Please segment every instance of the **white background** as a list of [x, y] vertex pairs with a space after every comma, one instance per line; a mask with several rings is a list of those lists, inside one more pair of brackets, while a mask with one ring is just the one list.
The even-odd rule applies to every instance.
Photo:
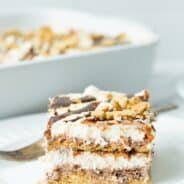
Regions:
[[184, 1], [180, 0], [125, 0], [29, 0], [31, 1], [21, 0], [14, 1], [12, 0], [0, 0], [0, 8], [12, 7], [15, 8], [20, 7], [24, 8], [25, 6], [48, 7], [56, 7], [67, 8], [86, 11], [91, 12], [96, 14], [100, 14], [114, 16], [123, 17], [139, 21], [147, 25], [160, 35], [161, 41], [159, 47], [158, 56], [159, 60], [167, 62], [172, 62], [174, 63], [183, 62], [184, 40]]

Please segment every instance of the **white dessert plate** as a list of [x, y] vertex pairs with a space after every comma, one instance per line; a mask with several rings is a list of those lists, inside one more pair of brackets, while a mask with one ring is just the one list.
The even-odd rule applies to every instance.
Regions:
[[[153, 179], [153, 184], [184, 184], [184, 132], [184, 124], [183, 120], [165, 114], [160, 116], [155, 124], [157, 132], [155, 146], [155, 153], [153, 163], [152, 175]], [[43, 114], [30, 115], [12, 119], [0, 121], [0, 146], [1, 148], [6, 146], [7, 149], [13, 149], [12, 145], [14, 145], [14, 148], [32, 141], [39, 137], [42, 133], [45, 125], [46, 115], [45, 113]], [[42, 165], [37, 161], [23, 163], [0, 161], [0, 183], [3, 184], [34, 184], [38, 180], [42, 173]], [[3, 140], [5, 141], [3, 144]], [[7, 137], [9, 140], [8, 142]]]

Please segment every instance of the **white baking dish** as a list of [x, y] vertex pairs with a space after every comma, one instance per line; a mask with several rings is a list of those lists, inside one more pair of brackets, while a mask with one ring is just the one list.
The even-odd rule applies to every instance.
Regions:
[[155, 49], [158, 38], [155, 34], [148, 29], [136, 23], [124, 20], [120, 20], [109, 18], [98, 17], [84, 13], [75, 12], [66, 10], [36, 10], [12, 11], [6, 11], [4, 12], [0, 11], [0, 29], [15, 27], [26, 29], [38, 27], [42, 25], [51, 25], [53, 28], [57, 29], [65, 27], [72, 27], [85, 29], [91, 31], [101, 32], [107, 34], [114, 34], [122, 32], [129, 34], [134, 42], [128, 45], [117, 46], [106, 48], [101, 50], [54, 57], [48, 59], [23, 62], [9, 65], [7, 64], [0, 65], [0, 99], [0, 117], [4, 117], [14, 115], [31, 112], [41, 111], [46, 109], [48, 97], [61, 93], [81, 91], [89, 84], [94, 84], [101, 88], [129, 92], [134, 92], [147, 87], [152, 70], [152, 66], [155, 55]]

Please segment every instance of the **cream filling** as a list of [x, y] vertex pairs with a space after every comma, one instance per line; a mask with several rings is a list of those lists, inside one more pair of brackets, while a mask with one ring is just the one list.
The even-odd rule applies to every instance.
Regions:
[[60, 120], [53, 124], [52, 128], [51, 129], [51, 133], [52, 137], [56, 137], [60, 135], [62, 135], [66, 136], [70, 138], [78, 138], [86, 141], [84, 142], [87, 143], [95, 143], [101, 145], [105, 145], [110, 142], [116, 142], [121, 141], [122, 143], [122, 137], [129, 138], [130, 138], [134, 141], [143, 141], [145, 136], [144, 132], [138, 130], [136, 126], [132, 125], [120, 125], [122, 124], [108, 126], [110, 127], [106, 128], [108, 129], [102, 130], [96, 126], [83, 124], [80, 122], [84, 119], [80, 119], [74, 122], [70, 122], [70, 121], [66, 123], [62, 120]]
[[80, 153], [75, 156], [73, 155], [73, 151], [70, 149], [61, 149], [63, 150], [52, 151], [46, 154], [42, 159], [47, 165], [47, 168], [53, 169], [53, 168], [67, 164], [72, 165], [77, 165], [81, 167], [83, 169], [90, 169], [94, 170], [99, 169], [99, 170], [106, 169], [116, 170], [121, 169], [130, 169], [144, 167], [149, 166], [151, 162], [151, 155], [145, 156], [147, 155], [140, 154], [132, 155], [129, 159], [123, 156], [123, 155], [119, 156], [115, 156], [112, 154], [99, 155], [95, 153], [85, 152]]

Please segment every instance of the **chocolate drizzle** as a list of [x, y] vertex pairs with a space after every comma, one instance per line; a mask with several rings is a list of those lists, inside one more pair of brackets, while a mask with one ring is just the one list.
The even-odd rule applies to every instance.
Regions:
[[[70, 97], [64, 96], [57, 96], [52, 99], [54, 100], [49, 103], [49, 108], [57, 109], [58, 108], [64, 107], [68, 107], [72, 104], [75, 104], [76, 102], [76, 101], [71, 99]], [[78, 99], [78, 101], [83, 103], [88, 102], [94, 101], [97, 99], [94, 97], [89, 95], [85, 95], [87, 96], [84, 96]]]
[[96, 99], [96, 98], [92, 96], [87, 95], [85, 96], [80, 98], [80, 99], [82, 103], [86, 102], [95, 101]]
[[73, 114], [79, 114], [83, 112], [94, 111], [98, 105], [100, 103], [96, 101], [97, 102], [92, 102], [87, 105], [86, 106], [76, 110], [70, 112]]
[[70, 111], [67, 112], [60, 115], [56, 116], [50, 118], [50, 122], [53, 123], [64, 118], [65, 118], [70, 115], [84, 113], [82, 112], [87, 112], [94, 111], [98, 105], [100, 103], [96, 101], [94, 102], [92, 102], [83, 107], [76, 110]]
[[49, 104], [49, 108], [55, 108], [53, 109], [57, 108], [62, 107], [67, 107], [71, 105], [72, 103], [71, 99], [70, 98], [65, 96], [66, 97], [62, 97], [56, 96], [53, 100], [53, 102]]

